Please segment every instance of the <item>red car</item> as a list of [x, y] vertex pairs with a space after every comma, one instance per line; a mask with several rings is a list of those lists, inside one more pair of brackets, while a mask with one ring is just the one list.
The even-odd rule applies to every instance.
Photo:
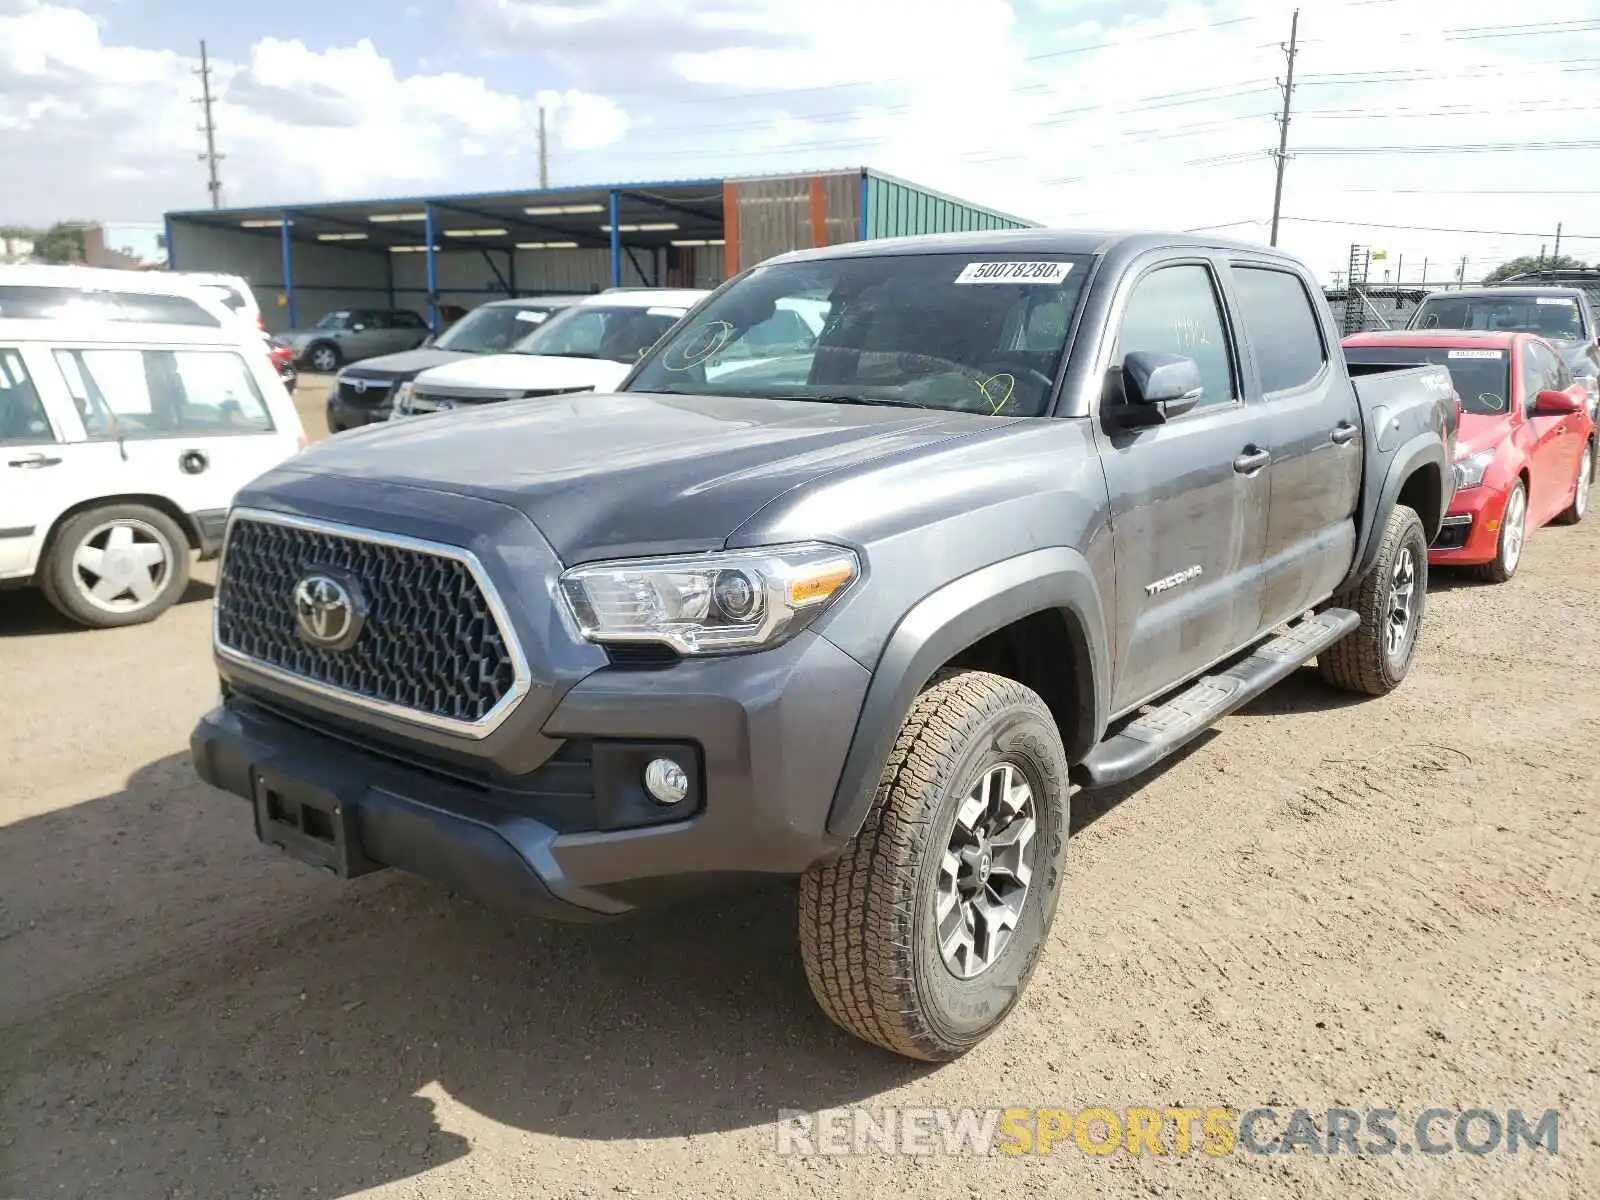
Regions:
[[293, 350], [288, 346], [270, 342], [268, 348], [273, 364], [286, 388], [291, 394], [296, 390], [297, 376]]
[[1351, 363], [1432, 363], [1449, 368], [1462, 414], [1456, 440], [1456, 495], [1428, 557], [1431, 565], [1469, 565], [1485, 580], [1502, 583], [1515, 573], [1529, 532], [1550, 522], [1575, 523], [1585, 517], [1596, 461], [1596, 424], [1587, 411], [1587, 395], [1548, 342], [1532, 334], [1509, 332], [1381, 331], [1352, 335], [1342, 342]]

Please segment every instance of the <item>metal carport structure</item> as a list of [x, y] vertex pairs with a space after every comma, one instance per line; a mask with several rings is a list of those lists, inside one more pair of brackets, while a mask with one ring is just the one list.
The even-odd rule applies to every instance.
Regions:
[[863, 167], [822, 173], [738, 179], [699, 179], [173, 212], [166, 216], [169, 269], [240, 274], [254, 287], [268, 328], [276, 331], [313, 322], [329, 310], [356, 307], [413, 307], [435, 328], [442, 303], [470, 307], [494, 296], [593, 291], [610, 286], [710, 287], [744, 266], [787, 250], [894, 234], [1026, 226], [1030, 222], [955, 199]]

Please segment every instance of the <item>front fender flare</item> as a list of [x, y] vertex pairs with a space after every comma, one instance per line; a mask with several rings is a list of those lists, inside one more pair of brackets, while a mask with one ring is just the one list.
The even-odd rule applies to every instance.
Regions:
[[1086, 740], [1097, 742], [1107, 722], [1109, 651], [1104, 610], [1088, 559], [1074, 549], [1050, 546], [989, 565], [942, 586], [912, 607], [892, 631], [876, 664], [828, 815], [827, 831], [842, 837], [855, 837], [870, 810], [882, 769], [900, 728], [920, 692], [943, 663], [991, 633], [1032, 614], [1053, 609], [1065, 610], [1082, 643], [1080, 647], [1092, 677], [1086, 681], [1094, 701], [1082, 719], [1093, 723]]

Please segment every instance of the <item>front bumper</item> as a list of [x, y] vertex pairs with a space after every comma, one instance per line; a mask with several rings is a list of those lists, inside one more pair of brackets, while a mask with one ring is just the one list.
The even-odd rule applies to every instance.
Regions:
[[389, 419], [391, 408], [389, 400], [385, 399], [374, 404], [353, 404], [343, 400], [334, 390], [328, 397], [326, 408], [326, 419], [330, 430], [335, 431], [349, 429], [368, 424], [384, 422]]
[[[796, 875], [839, 851], [845, 840], [826, 832], [827, 816], [869, 679], [868, 671], [821, 637], [806, 634], [763, 654], [684, 662], [657, 670], [602, 668], [571, 687], [540, 729], [559, 749], [535, 767], [513, 775], [490, 763], [464, 766], [461, 756], [438, 756], [427, 745], [361, 733], [348, 721], [330, 721], [291, 696], [228, 688], [223, 702], [201, 720], [190, 739], [194, 767], [205, 782], [253, 801], [259, 836], [295, 852], [294, 840], [265, 827], [266, 793], [331, 797], [340, 823], [339, 874], [357, 874], [371, 866], [396, 866], [493, 905], [565, 920], [595, 921], [754, 879]], [[683, 764], [692, 783], [689, 798], [668, 810], [642, 791], [642, 766], [662, 754]]]
[[1429, 554], [1430, 565], [1473, 565], [1493, 561], [1498, 551], [1500, 525], [1509, 493], [1500, 489], [1482, 486], [1457, 492]]

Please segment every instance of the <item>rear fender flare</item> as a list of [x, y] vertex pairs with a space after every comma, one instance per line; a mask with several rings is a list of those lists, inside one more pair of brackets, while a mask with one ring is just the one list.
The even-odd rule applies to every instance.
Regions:
[[[1420, 470], [1436, 473], [1441, 493], [1440, 518], [1449, 505], [1450, 491], [1446, 484], [1451, 468], [1437, 432], [1431, 430], [1417, 435], [1396, 450], [1391, 456], [1374, 504], [1367, 512], [1358, 536], [1355, 564], [1340, 590], [1351, 587], [1366, 575], [1376, 559], [1388, 515], [1396, 505], [1407, 482]], [[1438, 519], [1432, 527], [1424, 530], [1430, 544], [1438, 533]]]
[[899, 730], [919, 694], [940, 666], [984, 637], [1026, 616], [1053, 609], [1063, 610], [1079, 636], [1092, 678], [1084, 681], [1093, 700], [1083, 717], [1093, 728], [1079, 733], [1091, 743], [1098, 740], [1107, 722], [1109, 648], [1103, 607], [1090, 565], [1082, 554], [1070, 548], [1052, 547], [1026, 553], [980, 569], [939, 588], [913, 606], [893, 629], [877, 662], [828, 815], [827, 832], [845, 838], [855, 837], [872, 806], [883, 766]]

